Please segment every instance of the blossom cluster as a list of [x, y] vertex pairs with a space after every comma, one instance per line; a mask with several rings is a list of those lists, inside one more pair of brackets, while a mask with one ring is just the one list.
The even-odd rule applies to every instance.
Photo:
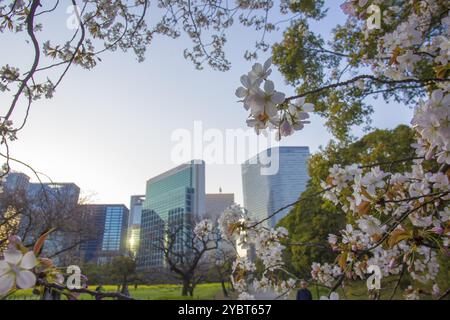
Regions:
[[422, 101], [416, 110], [412, 120], [412, 124], [420, 136], [415, 146], [417, 155], [422, 156], [428, 160], [435, 157], [437, 162], [441, 164], [450, 164], [450, 85], [443, 89], [437, 89], [432, 92], [430, 99], [426, 101]]
[[214, 230], [214, 226], [211, 220], [207, 219], [204, 219], [195, 225], [194, 229], [194, 233], [198, 238], [202, 239], [212, 234]]
[[[386, 274], [399, 274], [399, 266], [404, 264], [412, 278], [424, 283], [435, 279], [439, 269], [435, 251], [430, 248], [430, 244], [438, 244], [442, 250], [448, 250], [450, 236], [449, 215], [450, 185], [448, 176], [441, 172], [425, 172], [421, 164], [414, 164], [410, 172], [396, 174], [385, 172], [378, 167], [373, 167], [366, 172], [354, 165], [343, 168], [337, 167], [330, 168], [330, 175], [326, 182], [321, 183], [328, 189], [323, 196], [354, 216], [354, 224], [348, 224], [340, 235], [329, 235], [328, 240], [333, 250], [340, 252], [338, 264], [342, 272], [346, 271], [350, 278], [357, 276], [363, 279], [368, 265], [377, 264]], [[359, 259], [360, 254], [372, 250], [372, 258]], [[315, 277], [322, 282], [329, 284], [330, 278]], [[385, 242], [387, 247], [378, 246]], [[317, 265], [313, 265], [313, 270], [317, 270]]]
[[271, 66], [271, 59], [269, 58], [264, 64], [256, 63], [253, 66], [251, 71], [241, 76], [241, 84], [243, 85], [236, 90], [236, 96], [241, 99], [245, 109], [250, 111], [250, 115], [247, 121], [247, 125], [254, 128], [258, 134], [263, 130], [269, 128], [278, 130], [278, 138], [291, 135], [296, 131], [303, 129], [305, 124], [309, 123], [309, 116], [308, 112], [314, 111], [314, 105], [306, 102], [305, 98], [301, 97], [297, 99], [292, 103], [286, 100], [286, 94], [276, 90], [273, 81], [269, 80], [268, 78], [272, 71]]
[[[43, 293], [44, 283], [52, 285], [58, 285], [65, 289], [65, 274], [61, 272], [60, 268], [56, 267], [51, 259], [39, 255], [41, 249], [49, 233], [46, 233], [37, 240], [32, 250], [24, 246], [20, 237], [14, 234], [8, 238], [7, 247], [3, 252], [0, 252], [0, 298], [6, 297], [19, 289], [37, 288], [37, 292]], [[61, 292], [71, 299], [76, 299], [81, 293], [63, 289]], [[84, 275], [80, 274], [81, 286], [87, 289], [87, 279]]]
[[[224, 211], [219, 220], [220, 229], [223, 237], [229, 240], [237, 246], [237, 257], [232, 266], [232, 273], [231, 280], [235, 289], [239, 292], [239, 299], [251, 299], [255, 298], [254, 293], [260, 293], [269, 292], [280, 296], [285, 298], [295, 286], [297, 280], [290, 278], [287, 280], [281, 280], [276, 276], [277, 272], [283, 272], [284, 266], [282, 255], [285, 248], [281, 241], [287, 237], [288, 233], [286, 229], [281, 227], [275, 229], [266, 227], [248, 217], [247, 212], [238, 205], [233, 205]], [[261, 262], [263, 269], [257, 271], [256, 264], [257, 260]], [[255, 253], [254, 257], [248, 253], [253, 251]]]
[[28, 251], [24, 253], [17, 249], [13, 248], [8, 248], [3, 254], [3, 260], [0, 260], [0, 297], [7, 295], [13, 288], [27, 289], [35, 286], [36, 280], [35, 274], [31, 271], [37, 264], [36, 257], [32, 251]]
[[[448, 170], [445, 166], [450, 164], [450, 98], [448, 82], [439, 82], [426, 99], [420, 101], [416, 109], [411, 123], [417, 134], [417, 141], [413, 146], [418, 157], [409, 171], [402, 173], [385, 172], [377, 165], [366, 170], [357, 164], [344, 167], [335, 166], [329, 170], [330, 174], [326, 181], [322, 182], [324, 197], [354, 216], [353, 220], [340, 235], [330, 235], [328, 240], [333, 250], [340, 252], [337, 265], [350, 278], [357, 276], [363, 279], [368, 265], [377, 264], [385, 275], [398, 274], [405, 267], [412, 279], [422, 283], [428, 283], [435, 280], [439, 270], [435, 245], [444, 252], [448, 252], [450, 235], [449, 214], [450, 187]], [[415, 71], [418, 66], [428, 63], [433, 65], [437, 77], [444, 75], [441, 69], [449, 64], [449, 34], [450, 18], [448, 14], [441, 19], [441, 23], [444, 27], [441, 35], [425, 40], [425, 32], [438, 8], [434, 2], [422, 2], [406, 20], [399, 23], [393, 30], [382, 37], [376, 62], [372, 64], [375, 75], [383, 75], [394, 80], [414, 79], [416, 75]], [[354, 12], [362, 12], [361, 7], [367, 6], [368, 1], [348, 1], [346, 5], [347, 13], [356, 16]], [[326, 276], [316, 276], [321, 282], [329, 284], [333, 275], [328, 268], [324, 268]], [[404, 295], [408, 299], [417, 299], [419, 290], [411, 286]], [[434, 161], [443, 166], [438, 170], [430, 171], [424, 161]], [[314, 275], [321, 275], [317, 265], [313, 265]], [[388, 8], [387, 11], [398, 12], [397, 8]], [[371, 251], [371, 256], [362, 254]], [[387, 56], [392, 59], [380, 59]]]

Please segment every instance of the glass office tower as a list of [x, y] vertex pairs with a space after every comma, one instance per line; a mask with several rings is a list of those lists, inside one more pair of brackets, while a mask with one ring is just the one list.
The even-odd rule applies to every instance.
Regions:
[[93, 204], [89, 205], [81, 205], [81, 211], [87, 224], [94, 227], [95, 232], [88, 241], [84, 242], [80, 245], [81, 257], [83, 261], [101, 264], [109, 262], [113, 258], [126, 252], [126, 243], [128, 220], [129, 211], [127, 207], [121, 204]]
[[163, 249], [166, 244], [167, 235], [177, 230], [177, 238], [174, 246], [174, 250], [181, 253], [188, 249], [184, 246], [185, 242], [183, 237], [191, 232], [193, 221], [196, 216], [203, 216], [205, 209], [205, 165], [203, 161], [199, 160], [194, 160], [168, 171], [147, 181], [146, 196], [142, 208], [140, 239], [138, 254], [138, 269], [158, 268], [165, 267], [165, 263], [163, 253]]
[[[308, 147], [277, 147], [266, 150], [243, 163], [241, 167], [242, 171], [244, 206], [248, 211], [251, 218], [259, 221], [267, 218], [270, 214], [287, 205], [296, 201], [305, 189], [309, 178], [307, 170], [307, 165], [310, 153]], [[265, 223], [266, 226], [272, 227], [289, 212], [291, 208], [287, 208], [276, 215]]]
[[128, 247], [133, 256], [137, 255], [139, 244], [140, 228], [141, 224], [142, 208], [143, 203], [145, 200], [145, 195], [135, 195], [131, 196], [130, 203], [130, 212], [128, 226]]

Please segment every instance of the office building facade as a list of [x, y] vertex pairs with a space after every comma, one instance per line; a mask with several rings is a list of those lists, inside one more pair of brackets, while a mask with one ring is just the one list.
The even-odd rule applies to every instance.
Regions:
[[[10, 230], [21, 237], [24, 243], [34, 243], [42, 233], [46, 232], [51, 228], [56, 228], [47, 238], [41, 254], [51, 256], [60, 252], [71, 246], [76, 236], [71, 231], [71, 226], [67, 226], [66, 221], [70, 221], [77, 212], [80, 189], [75, 183], [30, 183], [30, 179], [25, 173], [10, 171], [3, 184], [3, 189], [0, 195], [0, 208], [6, 217], [14, 215], [14, 219], [9, 221], [10, 226]], [[15, 210], [18, 202], [20, 205], [20, 215]], [[54, 259], [55, 264], [60, 263], [58, 254]], [[5, 228], [0, 227], [0, 234], [6, 234]]]
[[[34, 243], [42, 233], [46, 231], [49, 226], [57, 226], [56, 230], [51, 233], [46, 240], [42, 253], [47, 256], [51, 256], [69, 247], [74, 243], [76, 235], [66, 229], [65, 226], [58, 226], [61, 222], [62, 221], [70, 221], [74, 214], [77, 214], [80, 191], [80, 188], [75, 183], [61, 183], [56, 182], [52, 183], [29, 183], [27, 188], [26, 195], [28, 203], [28, 214], [21, 215], [20, 224], [20, 231], [27, 230], [32, 226], [31, 232], [25, 232], [26, 235], [23, 240], [26, 243]], [[60, 263], [59, 256], [55, 256], [54, 262], [57, 266]]]
[[205, 165], [203, 161], [199, 160], [193, 160], [188, 163], [181, 165], [151, 179], [147, 181], [145, 200], [142, 206], [142, 212], [140, 232], [140, 240], [138, 254], [138, 268], [142, 270], [154, 268], [164, 268], [166, 264], [163, 250], [167, 240], [168, 235], [174, 232], [177, 234], [175, 243], [172, 249], [178, 253], [182, 253], [189, 249], [185, 245], [185, 241], [184, 237], [192, 231], [194, 219], [205, 215]]
[[229, 207], [234, 204], [234, 194], [230, 193], [216, 193], [212, 194], [205, 194], [205, 214], [203, 218], [211, 219], [211, 221], [216, 222], [225, 209]]
[[6, 177], [4, 182], [3, 187], [8, 192], [16, 192], [25, 191], [27, 190], [30, 183], [29, 181], [30, 179], [26, 174], [19, 172], [10, 172]]
[[[309, 178], [307, 170], [307, 166], [310, 154], [308, 147], [277, 147], [266, 150], [243, 163], [241, 167], [242, 171], [243, 194], [244, 198], [244, 206], [248, 211], [251, 218], [258, 221], [268, 218], [272, 213], [289, 204], [295, 202], [306, 188]], [[269, 227], [274, 227], [280, 219], [284, 217], [292, 208], [287, 208], [265, 222], [264, 224]], [[269, 170], [266, 168], [273, 167]]]
[[129, 249], [133, 256], [136, 256], [138, 251], [139, 243], [142, 209], [143, 202], [145, 201], [145, 195], [135, 195], [131, 196], [130, 203], [130, 210], [128, 226], [128, 242], [127, 244]]

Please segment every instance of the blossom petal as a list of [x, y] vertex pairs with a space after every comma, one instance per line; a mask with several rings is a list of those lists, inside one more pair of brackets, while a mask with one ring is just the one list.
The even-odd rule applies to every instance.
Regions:
[[247, 96], [248, 91], [244, 87], [240, 87], [236, 89], [235, 95], [239, 98], [243, 98]]
[[272, 81], [268, 80], [266, 80], [264, 84], [264, 91], [269, 94], [274, 92], [274, 83]]
[[450, 94], [446, 94], [443, 98], [442, 101], [442, 105], [446, 107], [450, 105]]
[[272, 118], [273, 116], [274, 118], [275, 114], [276, 116], [278, 111], [275, 104], [267, 103], [265, 110], [266, 114], [270, 117]]
[[241, 82], [244, 87], [248, 88], [250, 87], [250, 83], [249, 78], [247, 75], [242, 75], [240, 79]]
[[330, 295], [330, 300], [339, 300], [339, 294], [335, 292], [332, 292]]
[[255, 74], [259, 74], [262, 73], [263, 69], [262, 65], [259, 63], [255, 63], [252, 68], [252, 70]]
[[36, 277], [31, 271], [25, 270], [21, 270], [23, 271], [18, 272], [16, 280], [18, 288], [25, 289], [30, 288], [34, 286], [36, 282]]
[[296, 115], [298, 111], [296, 106], [292, 104], [290, 104], [288, 108], [288, 110], [292, 115]]
[[278, 104], [284, 102], [285, 96], [285, 94], [281, 92], [276, 91], [273, 95], [271, 101], [276, 104]]
[[20, 264], [20, 267], [24, 269], [31, 269], [35, 267], [37, 263], [36, 257], [32, 251], [29, 251], [24, 255]]
[[441, 90], [434, 90], [432, 94], [432, 100], [437, 101], [441, 101], [443, 97], [443, 91]]
[[2, 276], [0, 276], [0, 296], [4, 296], [5, 295], [13, 288], [14, 284], [14, 274], [10, 273], [9, 273]]
[[305, 103], [302, 108], [305, 112], [313, 112], [314, 110], [314, 104], [310, 103]]
[[270, 67], [272, 63], [272, 58], [270, 57], [271, 58], [267, 59], [263, 66], [264, 70], [268, 70]]
[[358, 5], [359, 3], [359, 7], [363, 7], [367, 4], [368, 0], [359, 0]]
[[10, 264], [16, 265], [19, 263], [23, 256], [22, 254], [19, 250], [15, 249], [9, 249], [4, 252], [4, 260]]
[[300, 107], [305, 103], [305, 97], [299, 97], [301, 98], [297, 98], [295, 102], [295, 106], [296, 104], [299, 108]]

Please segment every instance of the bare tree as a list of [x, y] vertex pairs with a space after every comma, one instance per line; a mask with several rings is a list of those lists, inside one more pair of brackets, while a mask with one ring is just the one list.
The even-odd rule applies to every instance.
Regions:
[[78, 198], [78, 191], [71, 188], [66, 188], [56, 184], [35, 184], [31, 191], [27, 188], [5, 188], [0, 195], [0, 247], [5, 247], [10, 236], [15, 235], [19, 236], [27, 247], [32, 247], [41, 235], [51, 231], [42, 249], [42, 254], [53, 259], [56, 264], [64, 265], [68, 263], [73, 264], [78, 252], [78, 246], [89, 239], [93, 229], [84, 223], [79, 204], [88, 200]]
[[193, 296], [194, 289], [198, 283], [205, 280], [205, 269], [211, 266], [210, 262], [207, 258], [207, 253], [215, 251], [218, 247], [219, 239], [217, 232], [213, 232], [202, 235], [195, 234], [191, 224], [187, 224], [172, 222], [167, 228], [165, 236], [161, 237], [159, 242], [155, 243], [156, 249], [163, 253], [164, 259], [169, 271], [182, 283], [182, 296]]

